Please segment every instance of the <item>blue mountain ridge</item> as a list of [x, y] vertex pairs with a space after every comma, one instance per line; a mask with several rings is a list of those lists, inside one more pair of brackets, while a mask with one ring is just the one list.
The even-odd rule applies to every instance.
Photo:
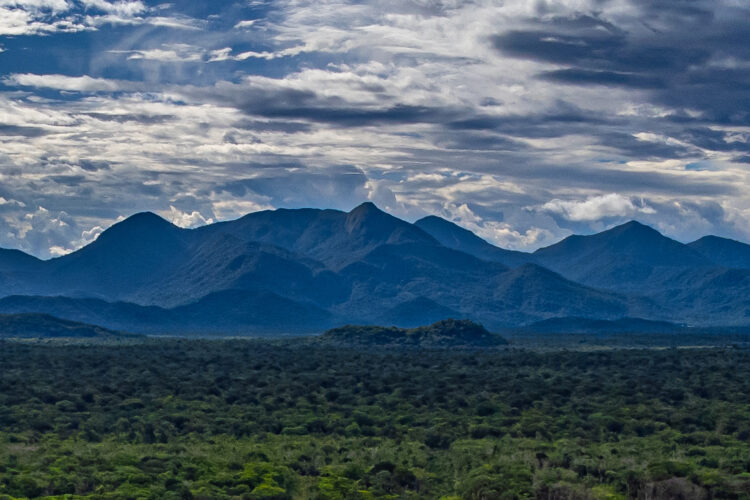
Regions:
[[471, 319], [497, 329], [568, 317], [610, 320], [630, 317], [704, 325], [750, 325], [750, 271], [744, 259], [750, 245], [714, 237], [686, 245], [666, 237], [654, 229], [634, 221], [594, 235], [570, 237], [530, 254], [498, 248], [452, 222], [432, 215], [411, 224], [366, 203], [348, 212], [316, 209], [281, 209], [252, 213], [233, 221], [216, 223], [193, 229], [182, 229], [151, 213], [136, 214], [104, 231], [96, 241], [71, 254], [45, 261], [11, 250], [0, 250], [0, 313], [42, 313], [126, 331], [154, 333], [308, 333], [347, 323], [412, 327], [450, 317]]

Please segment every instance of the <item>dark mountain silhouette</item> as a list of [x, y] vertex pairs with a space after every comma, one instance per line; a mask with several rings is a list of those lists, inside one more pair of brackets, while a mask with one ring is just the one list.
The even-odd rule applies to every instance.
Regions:
[[325, 264], [330, 269], [337, 270], [357, 260], [379, 246], [386, 244], [417, 243], [437, 244], [433, 238], [417, 227], [381, 211], [374, 204], [367, 202], [347, 213], [334, 210], [318, 210], [312, 209], [264, 211], [250, 214], [236, 221], [216, 224], [198, 229], [198, 233], [212, 233], [219, 232], [231, 235], [243, 241], [270, 244]]
[[155, 306], [144, 306], [123, 302], [108, 302], [100, 299], [90, 298], [77, 298], [54, 296], [23, 296], [18, 295], [0, 298], [0, 314], [31, 313], [43, 313], [60, 318], [83, 323], [101, 325], [109, 329], [148, 333], [163, 333], [171, 331], [176, 331], [179, 326], [179, 318], [168, 310]]
[[46, 314], [26, 313], [28, 314], [0, 314], [0, 339], [16, 338], [21, 339], [69, 338], [106, 339], [135, 337], [133, 335], [121, 333], [97, 326], [60, 319]]
[[732, 268], [750, 269], [750, 245], [735, 240], [713, 236], [706, 236], [688, 244], [688, 246], [717, 265]]
[[23, 273], [37, 270], [43, 265], [43, 261], [21, 251], [13, 249], [6, 249], [0, 248], [0, 272], [5, 273]]
[[470, 231], [440, 217], [434, 216], [427, 216], [415, 222], [414, 224], [436, 239], [439, 243], [449, 248], [470, 254], [484, 260], [499, 262], [509, 267], [513, 267], [534, 261], [533, 256], [528, 253], [502, 249], [487, 242]]
[[62, 293], [70, 295], [98, 296], [113, 299], [129, 299], [143, 287], [164, 278], [171, 272], [179, 267], [191, 242], [190, 232], [182, 229], [151, 213], [140, 213], [114, 225], [103, 233], [92, 243], [75, 252], [49, 261], [40, 288], [47, 293]]
[[742, 244], [721, 239], [704, 239], [686, 246], [634, 221], [591, 236], [574, 236], [531, 254], [502, 250], [446, 220], [431, 216], [411, 225], [366, 203], [348, 212], [312, 209], [265, 211], [195, 229], [181, 229], [151, 213], [136, 214], [104, 231], [95, 242], [71, 254], [44, 262], [17, 251], [0, 251], [0, 313], [38, 312], [121, 330], [156, 333], [266, 333], [319, 331], [343, 323], [390, 324], [409, 327], [448, 317], [467, 317], [496, 329], [558, 317], [577, 317], [610, 320], [632, 316], [697, 324], [750, 325], [750, 270], [729, 268], [742, 263]]
[[567, 278], [595, 287], [643, 293], [661, 285], [684, 270], [713, 266], [711, 262], [696, 251], [681, 243], [666, 237], [654, 229], [635, 221], [632, 221], [603, 232], [588, 236], [571, 236], [554, 245], [538, 250], [533, 254], [539, 264], [559, 272]]
[[107, 328], [154, 334], [231, 334], [270, 333], [315, 333], [331, 326], [330, 313], [313, 305], [299, 303], [268, 292], [252, 292], [237, 290], [227, 290], [210, 294], [192, 303], [170, 309], [154, 306], [144, 306], [123, 302], [108, 302], [100, 299], [82, 298], [26, 296], [11, 296], [0, 299], [0, 314], [40, 312], [72, 321], [102, 325]]
[[340, 346], [399, 347], [448, 348], [496, 347], [506, 345], [507, 341], [500, 336], [489, 332], [480, 324], [471, 321], [447, 319], [430, 325], [409, 329], [393, 327], [369, 326], [359, 326], [349, 325], [329, 330], [315, 339], [316, 343], [328, 344]]

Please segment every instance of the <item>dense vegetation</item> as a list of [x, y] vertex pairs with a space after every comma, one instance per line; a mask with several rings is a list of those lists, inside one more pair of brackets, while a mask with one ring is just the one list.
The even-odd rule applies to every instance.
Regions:
[[0, 498], [54, 496], [69, 498], [247, 498], [252, 499], [453, 498], [479, 499], [514, 498], [748, 498], [750, 490], [750, 351], [741, 348], [532, 352], [512, 349], [491, 351], [339, 349], [316, 347], [305, 342], [277, 344], [249, 341], [158, 340], [128, 345], [52, 345], [0, 342]]
[[314, 339], [315, 343], [324, 344], [355, 346], [375, 346], [422, 347], [442, 348], [449, 347], [495, 347], [508, 344], [506, 340], [499, 335], [491, 333], [480, 324], [467, 320], [460, 320], [448, 319], [439, 321], [431, 325], [407, 329], [393, 327], [349, 325], [328, 330], [322, 335]]

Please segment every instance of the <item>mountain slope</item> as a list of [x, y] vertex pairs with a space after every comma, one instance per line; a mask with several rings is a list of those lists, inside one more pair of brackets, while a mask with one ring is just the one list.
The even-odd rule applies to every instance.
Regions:
[[45, 314], [26, 313], [28, 314], [0, 314], [0, 339], [5, 338], [95, 338], [101, 339], [106, 338], [133, 337], [118, 332], [97, 326], [61, 319]]
[[247, 242], [255, 242], [277, 246], [300, 255], [323, 263], [332, 270], [337, 270], [358, 259], [380, 245], [406, 243], [419, 243], [438, 244], [433, 238], [417, 227], [382, 211], [370, 202], [364, 203], [347, 213], [334, 210], [303, 209], [299, 210], [278, 210], [253, 213], [235, 221], [216, 224], [198, 229], [198, 233], [225, 233]]
[[606, 231], [588, 236], [571, 236], [554, 245], [540, 249], [533, 254], [539, 264], [561, 273], [568, 278], [595, 287], [642, 293], [661, 286], [676, 274], [687, 269], [712, 267], [712, 263], [696, 251], [683, 244], [662, 235], [651, 227], [632, 221]]
[[490, 244], [470, 231], [440, 217], [434, 216], [427, 216], [413, 223], [418, 227], [433, 237], [441, 244], [449, 248], [470, 254], [481, 259], [501, 263], [509, 267], [514, 267], [526, 263], [533, 262], [533, 256], [527, 253], [503, 249]]
[[20, 273], [33, 271], [37, 271], [43, 265], [43, 261], [25, 253], [19, 250], [0, 248], [0, 273]]
[[706, 236], [688, 244], [688, 246], [706, 258], [720, 266], [731, 268], [735, 268], [750, 269], [750, 245], [735, 240], [713, 236]]
[[123, 302], [107, 302], [99, 299], [85, 298], [15, 296], [0, 298], [0, 314], [41, 313], [72, 321], [101, 325], [111, 329], [154, 334], [243, 334], [266, 333], [307, 333], [318, 332], [333, 325], [328, 312], [313, 305], [293, 301], [268, 292], [252, 292], [237, 290], [228, 290], [207, 295], [192, 303], [170, 309], [153, 306], [144, 306]]
[[143, 287], [158, 281], [180, 266], [191, 243], [191, 232], [175, 226], [153, 213], [140, 213], [114, 225], [103, 233], [92, 243], [75, 252], [52, 260], [47, 263], [47, 293], [63, 293], [72, 295], [99, 296], [112, 300], [126, 299]]

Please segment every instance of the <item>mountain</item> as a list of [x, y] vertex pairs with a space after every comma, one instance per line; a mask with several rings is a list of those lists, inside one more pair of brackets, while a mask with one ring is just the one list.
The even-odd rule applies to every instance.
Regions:
[[96, 241], [71, 254], [43, 262], [17, 251], [0, 251], [0, 313], [45, 313], [66, 319], [143, 333], [268, 334], [317, 332], [341, 324], [391, 324], [408, 328], [450, 317], [462, 317], [481, 322], [492, 329], [529, 324], [556, 317], [576, 317], [609, 320], [626, 317], [697, 324], [750, 325], [750, 270], [726, 267], [740, 263], [741, 248], [723, 241], [707, 240], [713, 247], [732, 248], [723, 252], [704, 250], [706, 241], [685, 246], [636, 221], [590, 236], [574, 236], [531, 254], [500, 249], [443, 218], [429, 217], [411, 224], [365, 203], [348, 212], [316, 209], [282, 209], [251, 213], [239, 219], [184, 230], [151, 213], [136, 214], [104, 231]]
[[39, 269], [43, 265], [43, 261], [18, 250], [0, 248], [0, 273], [18, 273], [34, 271]]
[[114, 225], [103, 233], [92, 243], [75, 252], [49, 261], [45, 281], [49, 292], [105, 297], [111, 299], [128, 299], [143, 286], [160, 280], [179, 267], [191, 242], [191, 233], [174, 225], [152, 213], [139, 213]]
[[329, 330], [316, 339], [316, 343], [340, 346], [399, 347], [444, 348], [457, 348], [497, 347], [508, 344], [506, 340], [500, 336], [489, 332], [480, 324], [465, 320], [457, 320], [450, 319], [440, 321], [430, 325], [409, 329], [393, 327], [369, 326], [359, 326], [349, 325]]
[[526, 263], [533, 262], [532, 254], [499, 248], [487, 242], [470, 231], [440, 217], [436, 216], [427, 216], [413, 223], [418, 227], [434, 238], [441, 244], [449, 248], [470, 254], [483, 260], [499, 262], [509, 267], [514, 267]]
[[110, 330], [97, 326], [60, 319], [46, 314], [30, 314], [14, 314], [8, 315], [0, 314], [0, 339], [15, 338], [90, 338], [104, 339], [133, 337], [133, 336]]
[[235, 221], [220, 223], [200, 228], [195, 232], [209, 234], [218, 232], [230, 235], [246, 242], [254, 242], [276, 246], [321, 263], [331, 270], [338, 270], [357, 260], [381, 245], [411, 243], [437, 244], [434, 239], [419, 228], [380, 210], [373, 204], [368, 202], [360, 205], [349, 212], [310, 209], [265, 211], [253, 213]]
[[11, 296], [0, 299], [0, 314], [21, 313], [42, 313], [72, 321], [102, 325], [108, 328], [153, 334], [234, 334], [241, 335], [257, 333], [312, 333], [321, 331], [331, 326], [331, 314], [315, 305], [296, 302], [269, 292], [257, 292], [237, 290], [226, 290], [210, 294], [194, 302], [169, 309], [155, 306], [145, 306], [124, 302], [110, 302], [92, 298], [47, 297], [35, 296]]
[[750, 245], [730, 239], [713, 236], [706, 236], [688, 244], [688, 246], [717, 265], [730, 268], [750, 269]]
[[706, 268], [713, 266], [712, 262], [688, 246], [664, 236], [655, 229], [632, 220], [627, 223], [593, 235], [584, 236], [576, 235], [568, 237], [556, 244], [538, 250], [533, 254], [539, 264], [561, 273], [566, 278], [595, 287], [629, 292], [642, 293], [660, 287], [676, 275], [687, 269]]

